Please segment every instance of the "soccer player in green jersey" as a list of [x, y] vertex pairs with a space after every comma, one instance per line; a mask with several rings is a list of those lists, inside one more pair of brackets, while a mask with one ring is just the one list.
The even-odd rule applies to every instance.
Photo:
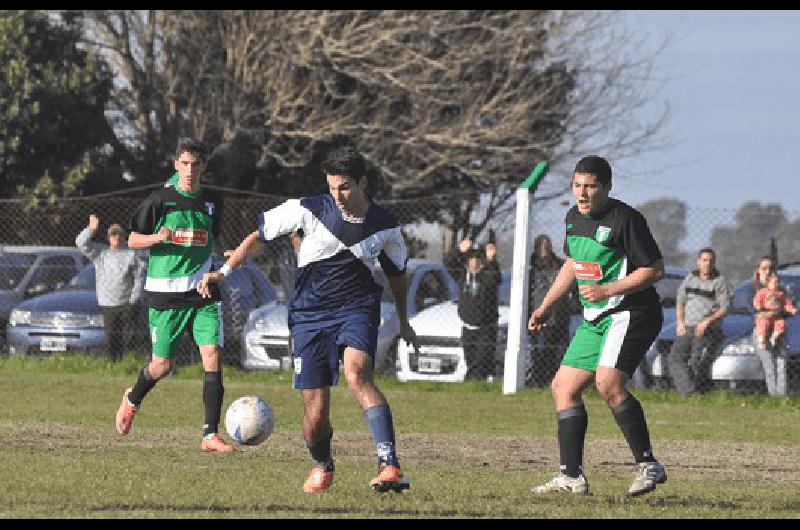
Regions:
[[209, 297], [200, 296], [197, 287], [204, 274], [210, 271], [212, 245], [219, 232], [222, 209], [222, 198], [212, 191], [201, 187], [200, 180], [206, 166], [207, 150], [204, 144], [196, 139], [187, 138], [180, 141], [174, 159], [175, 172], [166, 186], [151, 193], [136, 211], [131, 221], [128, 244], [131, 249], [149, 249], [149, 259], [145, 289], [148, 305], [148, 321], [153, 354], [150, 362], [142, 369], [134, 386], [126, 390], [116, 416], [116, 429], [119, 434], [127, 434], [143, 399], [158, 381], [169, 374], [175, 363], [173, 358], [184, 331], [190, 331], [200, 351], [204, 370], [203, 400], [205, 411], [204, 435], [200, 445], [203, 451], [231, 452], [234, 448], [218, 435], [224, 390], [223, 386], [221, 349], [223, 342], [221, 295], [217, 284]]
[[654, 457], [644, 413], [638, 400], [626, 390], [625, 386], [660, 331], [663, 319], [659, 296], [652, 285], [663, 276], [664, 269], [662, 256], [642, 214], [625, 203], [610, 197], [612, 172], [607, 160], [597, 156], [588, 156], [577, 162], [572, 179], [572, 191], [577, 203], [566, 215], [565, 262], [541, 304], [531, 315], [528, 326], [533, 333], [542, 330], [558, 300], [567, 294], [577, 281], [584, 319], [567, 349], [551, 385], [556, 410], [561, 469], [559, 474], [545, 484], [532, 490], [537, 493], [556, 491], [587, 494], [589, 489], [583, 470], [583, 450], [588, 418], [581, 396], [583, 391], [594, 383], [600, 395], [608, 405], [632, 452], [637, 465], [636, 477], [628, 492], [632, 496], [648, 493], [667, 480], [665, 469]]

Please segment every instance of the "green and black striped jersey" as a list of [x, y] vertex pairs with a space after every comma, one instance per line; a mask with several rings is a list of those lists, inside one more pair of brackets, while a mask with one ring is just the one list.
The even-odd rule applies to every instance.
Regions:
[[[619, 280], [629, 275], [638, 268], [651, 265], [663, 257], [650, 231], [645, 218], [639, 211], [616, 199], [609, 199], [608, 207], [603, 213], [594, 217], [580, 214], [575, 205], [566, 214], [566, 237], [564, 245], [564, 254], [573, 259], [575, 276], [579, 285], [590, 283], [606, 284]], [[625, 295], [619, 295], [597, 302], [591, 302], [579, 297], [584, 309], [583, 314], [586, 320], [593, 321], [612, 313], [630, 308], [656, 305], [660, 304], [659, 296], [652, 285], [643, 290]]]
[[194, 194], [186, 193], [177, 186], [177, 174], [174, 174], [166, 186], [151, 193], [135, 211], [129, 229], [142, 234], [155, 234], [163, 227], [171, 228], [172, 232], [170, 241], [150, 246], [145, 292], [149, 306], [156, 309], [200, 307], [221, 299], [219, 287], [213, 283], [212, 298], [202, 298], [197, 291], [197, 286], [203, 275], [211, 270], [211, 257], [213, 241], [218, 237], [223, 205], [221, 195], [202, 187]]

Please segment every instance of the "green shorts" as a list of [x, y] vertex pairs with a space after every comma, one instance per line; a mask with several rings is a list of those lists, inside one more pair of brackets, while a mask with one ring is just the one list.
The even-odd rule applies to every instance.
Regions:
[[149, 328], [153, 354], [159, 357], [168, 358], [177, 351], [182, 336], [185, 330], [190, 329], [195, 342], [198, 346], [215, 344], [222, 348], [224, 339], [222, 321], [221, 303], [217, 302], [198, 308], [180, 308], [159, 310], [149, 307], [148, 314]]
[[561, 364], [584, 370], [593, 372], [600, 366], [616, 368], [626, 373], [631, 377], [660, 332], [663, 319], [661, 306], [650, 308], [635, 308], [610, 314], [594, 322], [584, 320], [579, 327], [564, 356]]

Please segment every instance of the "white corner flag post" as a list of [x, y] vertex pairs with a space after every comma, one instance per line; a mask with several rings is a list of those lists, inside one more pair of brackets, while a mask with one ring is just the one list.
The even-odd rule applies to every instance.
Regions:
[[530, 254], [529, 223], [531, 197], [548, 170], [548, 163], [542, 160], [535, 167], [529, 176], [516, 191], [516, 213], [509, 314], [507, 341], [504, 365], [503, 394], [515, 393], [524, 387], [525, 367], [526, 357], [522, 351], [526, 342], [528, 314], [527, 316], [529, 283], [528, 264]]

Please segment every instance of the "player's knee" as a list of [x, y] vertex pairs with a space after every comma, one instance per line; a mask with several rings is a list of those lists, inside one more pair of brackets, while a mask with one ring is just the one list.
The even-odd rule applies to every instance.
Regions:
[[596, 388], [600, 396], [608, 405], [613, 407], [619, 405], [624, 399], [627, 394], [623, 387], [613, 380], [598, 379], [595, 383]]
[[358, 391], [363, 389], [371, 384], [371, 379], [368, 374], [363, 373], [362, 371], [349, 371], [345, 373], [345, 377], [348, 385], [348, 388], [352, 391]]
[[168, 376], [172, 369], [172, 362], [167, 358], [154, 357], [148, 365], [148, 372], [153, 379], [158, 380]]
[[563, 378], [556, 376], [553, 380], [550, 385], [551, 394], [557, 402], [571, 402], [580, 396], [580, 390], [578, 389], [568, 381]]

